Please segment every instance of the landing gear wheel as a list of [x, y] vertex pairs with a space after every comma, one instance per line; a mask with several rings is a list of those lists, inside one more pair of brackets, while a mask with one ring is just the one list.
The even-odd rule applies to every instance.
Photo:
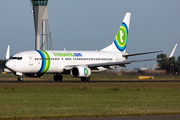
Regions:
[[23, 79], [20, 75], [18, 78], [18, 81], [22, 81]]
[[85, 81], [85, 77], [84, 77], [80, 79], [82, 80], [80, 81]]
[[57, 75], [54, 75], [54, 81], [57, 81], [58, 80]]
[[63, 76], [62, 75], [58, 75], [58, 80], [61, 81], [63, 80]]
[[54, 75], [54, 81], [62, 81], [63, 77], [62, 75]]
[[81, 81], [89, 81], [90, 79], [90, 77], [83, 77], [82, 76]]

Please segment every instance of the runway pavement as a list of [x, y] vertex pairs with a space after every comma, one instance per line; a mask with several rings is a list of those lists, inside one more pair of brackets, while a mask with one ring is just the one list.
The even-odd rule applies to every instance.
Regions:
[[109, 82], [114, 83], [126, 83], [141, 82], [180, 82], [180, 80], [102, 80], [104, 81], [100, 80], [94, 81], [96, 80], [90, 81], [36, 81], [32, 80], [34, 81], [29, 80], [27, 81], [0, 81], [0, 83], [42, 83], [40, 82], [47, 83], [111, 83]]
[[[49, 120], [180, 120], [180, 115], [169, 115], [167, 116], [139, 116], [125, 117], [109, 117], [95, 118], [71, 118], [57, 119], [48, 119]], [[43, 120], [47, 120], [47, 119], [43, 119]]]

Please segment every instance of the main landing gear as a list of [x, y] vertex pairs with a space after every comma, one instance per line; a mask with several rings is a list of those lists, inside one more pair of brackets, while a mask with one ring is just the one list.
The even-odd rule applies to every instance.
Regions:
[[[61, 75], [55, 74], [54, 77], [54, 81], [62, 81], [63, 80], [63, 76]], [[89, 81], [90, 79], [90, 77], [81, 77], [81, 81]]]
[[81, 81], [89, 81], [90, 80], [90, 76], [88, 77], [81, 77]]
[[55, 76], [54, 74], [54, 81], [62, 81], [63, 80], [63, 76], [61, 75], [56, 74]]

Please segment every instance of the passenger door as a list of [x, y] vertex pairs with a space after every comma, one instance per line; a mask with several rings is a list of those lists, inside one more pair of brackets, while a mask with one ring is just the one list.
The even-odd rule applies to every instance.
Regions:
[[33, 65], [33, 58], [31, 54], [28, 54], [29, 61], [29, 65]]

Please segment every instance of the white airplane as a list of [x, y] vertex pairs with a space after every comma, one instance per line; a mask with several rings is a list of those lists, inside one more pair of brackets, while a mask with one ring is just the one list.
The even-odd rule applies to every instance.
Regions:
[[[44, 75], [42, 74], [49, 73], [54, 75], [54, 80], [57, 81], [62, 81], [63, 77], [62, 78], [62, 74], [71, 74], [71, 76], [81, 78], [82, 81], [89, 81], [91, 73], [94, 72], [99, 72], [107, 70], [112, 69], [118, 66], [125, 67], [125, 65], [134, 62], [151, 61], [156, 60], [160, 60], [163, 58], [155, 59], [138, 60], [130, 61], [126, 61], [128, 57], [132, 56], [161, 52], [163, 51], [145, 52], [146, 53], [128, 54], [126, 52], [126, 48], [128, 36], [129, 28], [131, 13], [126, 13], [126, 14], [121, 25], [120, 26], [118, 31], [112, 44], [103, 49], [99, 51], [70, 51], [48, 50], [39, 50], [25, 51], [17, 53], [10, 57], [9, 56], [10, 47], [8, 46], [7, 52], [6, 55], [7, 62], [6, 63], [6, 67], [16, 75], [19, 76], [18, 81], [22, 81], [22, 76], [23, 74], [29, 77], [40, 77]], [[170, 57], [164, 58], [166, 59], [172, 57], [176, 48], [177, 43], [169, 56]]]

